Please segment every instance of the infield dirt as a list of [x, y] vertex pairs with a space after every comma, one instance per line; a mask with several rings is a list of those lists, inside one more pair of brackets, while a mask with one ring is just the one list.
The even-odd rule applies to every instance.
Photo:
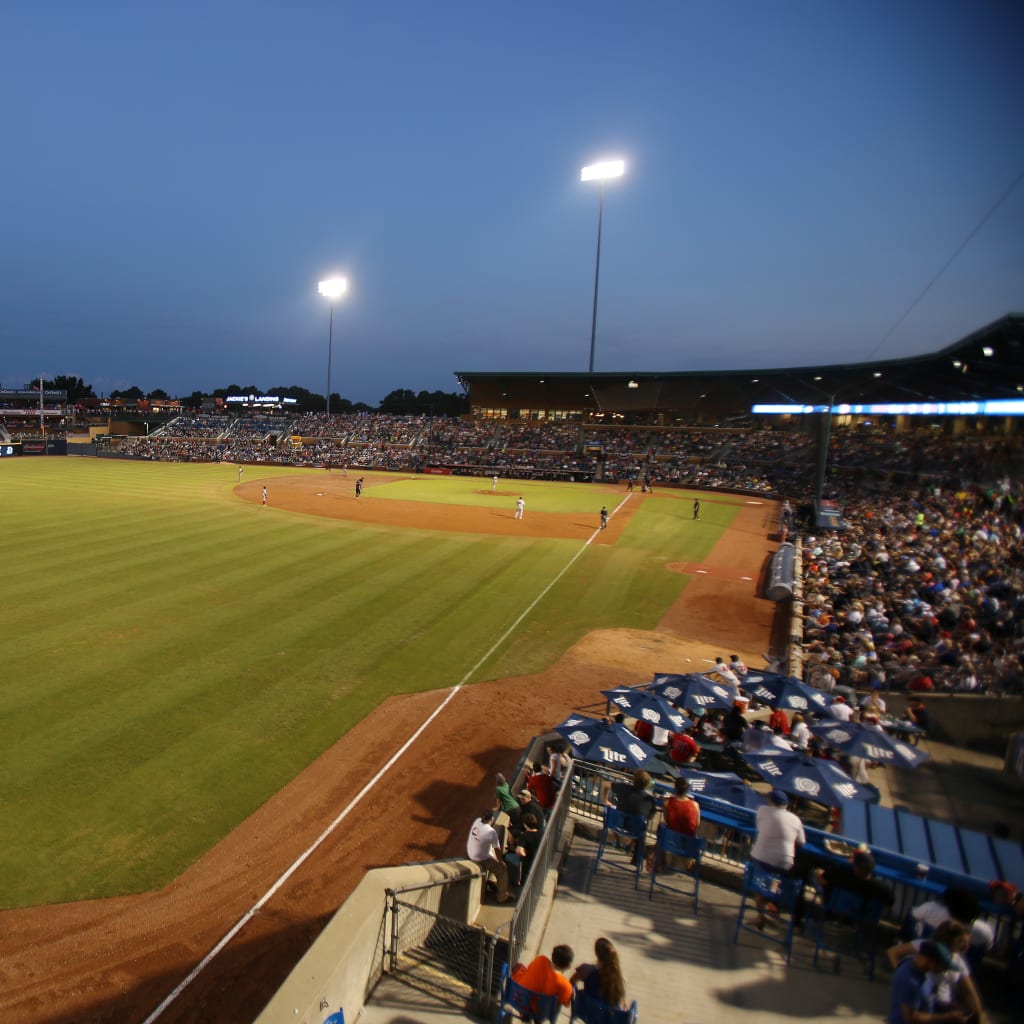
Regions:
[[[602, 630], [584, 637], [547, 671], [464, 687], [363, 801], [169, 1007], [159, 1021], [233, 1024], [255, 1017], [366, 871], [377, 866], [463, 855], [468, 823], [492, 800], [494, 772], [512, 770], [529, 740], [577, 709], [594, 708], [602, 688], [641, 681], [655, 671], [698, 671], [710, 667], [716, 655], [735, 653], [757, 665], [770, 637], [775, 605], [756, 596], [758, 574], [773, 546], [767, 537], [768, 504], [743, 505], [730, 527], [702, 565], [667, 565], [666, 570], [694, 572], [692, 583], [654, 631]], [[127, 1024], [143, 1021], [255, 904], [430, 715], [449, 690], [389, 699], [170, 885], [161, 890], [122, 898], [0, 913], [0, 1019], [6, 1024], [113, 1022]], [[509, 491], [500, 509], [462, 509], [412, 502], [372, 500], [372, 474], [363, 499], [354, 499], [352, 473], [329, 501], [322, 476], [272, 481], [271, 503], [299, 512], [422, 528], [586, 539], [597, 525], [581, 516], [529, 512], [522, 523], [512, 519], [514, 498]], [[629, 520], [617, 515], [594, 542], [613, 544]], [[239, 497], [258, 502], [262, 481], [252, 480], [238, 487]], [[627, 509], [660, 496], [638, 496]]]

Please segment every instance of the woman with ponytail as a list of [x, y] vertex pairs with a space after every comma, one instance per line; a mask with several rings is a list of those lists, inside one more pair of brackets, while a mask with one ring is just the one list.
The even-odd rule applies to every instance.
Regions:
[[613, 1009], [627, 1009], [625, 987], [617, 952], [613, 944], [609, 939], [602, 937], [595, 941], [595, 955], [596, 963], [580, 965], [575, 972], [572, 979], [573, 983], [582, 985], [582, 993], [586, 996], [598, 1000]]

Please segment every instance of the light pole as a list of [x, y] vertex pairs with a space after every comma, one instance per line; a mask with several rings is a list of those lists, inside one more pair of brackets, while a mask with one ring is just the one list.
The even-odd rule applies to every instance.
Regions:
[[594, 288], [589, 363], [589, 372], [593, 374], [594, 364], [599, 279], [603, 209], [604, 187], [605, 180], [621, 177], [624, 173], [625, 167], [623, 159], [604, 161], [583, 167], [581, 171], [581, 182], [596, 180], [600, 183], [600, 192]]
[[329, 300], [330, 307], [329, 320], [329, 338], [327, 372], [326, 413], [330, 416], [332, 346], [333, 340], [333, 311], [335, 300], [344, 295], [348, 287], [348, 282], [346, 278], [337, 276], [320, 281], [318, 285], [318, 292]]

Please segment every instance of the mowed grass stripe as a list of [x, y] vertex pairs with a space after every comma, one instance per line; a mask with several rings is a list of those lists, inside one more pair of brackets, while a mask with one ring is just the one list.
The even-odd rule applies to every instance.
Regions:
[[[3, 906], [113, 894], [162, 885], [261, 804], [389, 694], [444, 686], [460, 679], [578, 550], [578, 543], [370, 527], [303, 516], [242, 502], [232, 492], [238, 477], [233, 468], [20, 459], [1, 464], [0, 552], [19, 585], [0, 643], [6, 678], [0, 708], [0, 768], [7, 783], [5, 846], [0, 852]], [[686, 579], [663, 571], [673, 530], [647, 528], [639, 518], [621, 547], [589, 549], [479, 674], [483, 678], [544, 667], [589, 629], [602, 625], [653, 626]]]
[[[33, 799], [35, 824], [21, 831], [40, 857], [79, 861], [62, 849], [71, 834], [94, 848], [94, 856], [81, 861], [75, 891], [49, 896], [94, 895], [150, 878], [135, 858], [194, 859], [218, 835], [225, 831], [221, 803], [195, 794], [229, 787], [237, 821], [269, 795], [241, 765], [278, 761], [282, 775], [271, 793], [389, 692], [439, 685], [430, 673], [436, 660], [460, 676], [490, 644], [491, 621], [504, 627], [510, 620], [508, 571], [523, 585], [524, 544], [514, 539], [494, 547], [485, 539], [314, 523], [268, 512], [256, 528], [172, 512], [161, 502], [140, 531], [138, 518], [100, 516], [113, 530], [104, 545], [95, 519], [89, 556], [69, 562], [68, 591], [89, 594], [92, 610], [79, 612], [56, 646], [101, 654], [91, 672], [81, 651], [73, 678], [60, 688], [60, 714], [53, 716], [52, 695], [32, 688], [17, 714], [9, 702], [4, 709], [5, 733], [26, 739], [5, 746], [4, 773], [19, 780], [11, 793]], [[57, 558], [32, 578], [43, 582], [25, 600], [52, 601]], [[151, 823], [132, 826], [124, 811], [147, 803], [156, 811]], [[177, 820], [190, 822], [183, 834], [160, 838], [152, 832]], [[483, 624], [474, 646], [465, 644], [467, 612]], [[501, 602], [482, 600], [478, 574], [485, 573]], [[396, 674], [387, 658], [398, 647], [409, 668]], [[417, 656], [416, 639], [427, 637], [436, 657]], [[132, 565], [110, 574], [119, 554]]]
[[565, 482], [517, 480], [499, 478], [498, 493], [492, 491], [492, 478], [431, 476], [427, 475], [411, 479], [397, 478], [382, 484], [376, 484], [367, 493], [374, 499], [403, 500], [512, 510], [517, 497], [522, 496], [526, 503], [527, 512], [588, 513], [595, 517], [602, 504], [608, 504], [606, 493], [597, 491], [589, 484]]

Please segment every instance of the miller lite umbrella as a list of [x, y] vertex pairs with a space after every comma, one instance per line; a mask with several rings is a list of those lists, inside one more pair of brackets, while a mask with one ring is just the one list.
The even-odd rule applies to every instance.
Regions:
[[729, 687], [696, 673], [678, 674], [656, 673], [653, 682], [646, 687], [646, 691], [660, 696], [677, 707], [689, 710], [720, 708], [727, 709], [732, 707], [736, 696]]
[[587, 716], [573, 715], [553, 729], [569, 742], [577, 759], [601, 764], [621, 770], [643, 769], [655, 774], [676, 774], [658, 756], [656, 752], [620, 723], [611, 723]]
[[810, 727], [813, 734], [833, 748], [848, 756], [862, 758], [889, 766], [916, 767], [930, 756], [899, 738], [872, 726], [851, 722], [826, 721]]
[[750, 809], [755, 809], [765, 803], [765, 797], [743, 781], [738, 774], [730, 772], [704, 772], [694, 769], [680, 768], [680, 776], [685, 777], [690, 783], [689, 793], [696, 798], [704, 797], [725, 802]]
[[876, 793], [857, 783], [834, 762], [819, 758], [811, 758], [795, 752], [791, 754], [742, 754], [742, 758], [764, 779], [776, 788], [790, 795], [828, 806], [841, 807], [844, 802], [851, 799], [869, 801], [875, 799]]
[[828, 702], [823, 692], [793, 677], [775, 673], [749, 671], [741, 681], [741, 687], [749, 696], [774, 710], [780, 708], [787, 710], [820, 714], [827, 714]]
[[666, 700], [649, 691], [623, 686], [601, 692], [609, 701], [631, 718], [647, 721], [654, 726], [666, 729], [673, 734], [693, 728], [693, 724], [688, 717]]

